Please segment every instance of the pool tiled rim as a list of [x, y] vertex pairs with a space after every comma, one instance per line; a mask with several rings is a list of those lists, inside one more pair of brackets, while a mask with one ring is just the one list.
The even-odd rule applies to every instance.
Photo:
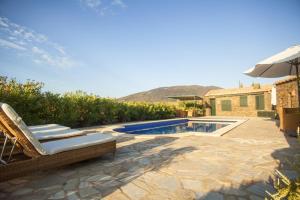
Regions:
[[[101, 132], [105, 134], [105, 133], [109, 133], [115, 136], [122, 137], [129, 137], [146, 138], [165, 137], [176, 137], [197, 136], [203, 136], [218, 137], [223, 135], [229, 131], [237, 127], [242, 124], [248, 120], [247, 118], [243, 119], [231, 118], [215, 118], [211, 117], [207, 118], [203, 117], [197, 117], [193, 118], [179, 118], [173, 119], [159, 120], [151, 121], [133, 122], [115, 125], [109, 126], [102, 130]], [[180, 119], [197, 120], [205, 121], [226, 122], [230, 122], [234, 121], [234, 123], [219, 129], [215, 131], [211, 134], [208, 134], [204, 132], [190, 132], [186, 133], [166, 134], [153, 134], [149, 135], [143, 134], [131, 134], [119, 132], [118, 132], [113, 129], [117, 129], [122, 128], [127, 125], [144, 124], [146, 124], [156, 122], [171, 121], [182, 120]]]

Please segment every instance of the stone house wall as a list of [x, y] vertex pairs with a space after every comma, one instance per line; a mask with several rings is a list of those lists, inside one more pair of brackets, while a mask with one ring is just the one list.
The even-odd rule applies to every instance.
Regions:
[[293, 79], [285, 80], [277, 82], [276, 85], [276, 95], [277, 107], [276, 105], [277, 111], [281, 108], [294, 108], [298, 107], [298, 91], [297, 82], [295, 78]]

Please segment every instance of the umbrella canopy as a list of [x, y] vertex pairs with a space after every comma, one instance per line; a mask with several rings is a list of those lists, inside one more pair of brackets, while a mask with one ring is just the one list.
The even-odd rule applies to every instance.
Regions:
[[244, 72], [247, 75], [254, 77], [260, 77], [273, 78], [285, 76], [290, 75], [299, 75], [297, 73], [300, 62], [300, 45], [295, 45], [281, 52], [262, 61], [258, 63], [252, 68]]
[[291, 75], [296, 75], [297, 77], [298, 95], [298, 104], [300, 108], [300, 83], [299, 79], [300, 55], [300, 45], [295, 45], [277, 54], [262, 61], [258, 63], [252, 68], [245, 72], [244, 73], [250, 76], [256, 77], [260, 77], [273, 78]]

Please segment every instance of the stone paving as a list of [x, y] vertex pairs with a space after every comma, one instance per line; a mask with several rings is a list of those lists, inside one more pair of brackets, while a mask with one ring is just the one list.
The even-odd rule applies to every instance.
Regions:
[[0, 183], [0, 199], [28, 199], [32, 200], [51, 199], [103, 199], [107, 200], [168, 199], [200, 199], [227, 200], [263, 199], [266, 190], [273, 191], [270, 183], [274, 170], [278, 167], [291, 176], [295, 176], [294, 172], [287, 167], [285, 160], [291, 158], [294, 153], [299, 152], [300, 147], [296, 139], [287, 137], [279, 131], [274, 122], [266, 119], [253, 118], [221, 137], [191, 136], [176, 138], [172, 137], [141, 138], [123, 138], [118, 141], [117, 153], [114, 160], [111, 155], [75, 164], [58, 169], [41, 172], [24, 177]]

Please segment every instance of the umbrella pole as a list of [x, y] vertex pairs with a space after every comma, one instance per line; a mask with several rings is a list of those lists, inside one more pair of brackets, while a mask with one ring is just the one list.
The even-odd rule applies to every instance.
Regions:
[[298, 107], [300, 107], [300, 94], [299, 79], [299, 63], [296, 63], [295, 66], [296, 66], [296, 70], [297, 82], [298, 96]]

